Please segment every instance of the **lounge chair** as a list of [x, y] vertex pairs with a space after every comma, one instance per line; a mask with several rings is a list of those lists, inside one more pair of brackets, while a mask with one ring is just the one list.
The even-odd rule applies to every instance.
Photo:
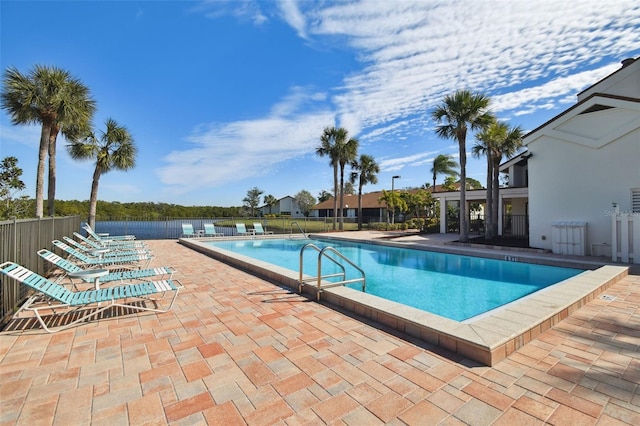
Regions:
[[[104, 283], [108, 282], [121, 281], [120, 282], [137, 280], [142, 281], [149, 281], [150, 276], [156, 279], [171, 279], [176, 270], [170, 267], [157, 267], [148, 269], [130, 269], [115, 271], [111, 271], [106, 275], [100, 277], [100, 282]], [[41, 257], [56, 266], [64, 272], [54, 281], [58, 283], [67, 276], [74, 288], [77, 288], [73, 280], [78, 278], [85, 282], [92, 282], [91, 278], [82, 277], [84, 271], [89, 271], [69, 261], [46, 249], [41, 249], [36, 253]]]
[[216, 228], [214, 224], [206, 223], [202, 226], [204, 226], [204, 236], [224, 236], [224, 234], [216, 231]]
[[103, 248], [126, 249], [145, 249], [147, 248], [146, 244], [142, 241], [102, 241], [98, 241], [94, 239], [90, 239], [74, 231], [73, 235], [81, 242], [88, 246], [92, 247], [96, 249]]
[[88, 234], [90, 236], [98, 241], [132, 241], [136, 239], [135, 235], [126, 235], [112, 236], [108, 234], [97, 234], [91, 227], [88, 223], [83, 224], [83, 228]]
[[182, 224], [182, 237], [195, 237], [196, 235], [192, 224], [188, 223], [187, 224], [183, 223]]
[[[9, 277], [14, 279], [36, 291], [18, 310], [12, 318], [17, 318], [22, 311], [32, 311], [43, 329], [48, 333], [52, 333], [66, 329], [98, 315], [104, 311], [116, 307], [143, 311], [160, 312], [166, 312], [171, 309], [182, 286], [177, 280], [163, 280], [110, 287], [102, 289], [81, 291], [74, 292], [60, 284], [47, 279], [24, 267], [12, 262], [6, 262], [0, 265], [0, 272]], [[55, 330], [48, 327], [39, 311], [43, 310], [51, 312], [55, 316], [59, 316], [58, 309], [72, 309], [72, 321], [63, 325], [55, 325]], [[158, 307], [157, 299], [148, 296], [160, 295], [163, 299], [167, 292], [174, 292], [168, 307], [164, 309]], [[152, 301], [155, 307], [148, 307], [140, 301]], [[128, 300], [140, 302], [132, 304], [124, 303]], [[53, 324], [61, 324], [56, 318]], [[92, 309], [81, 309], [92, 307]]]
[[246, 225], [243, 223], [235, 223], [237, 235], [242, 236], [249, 236], [247, 235], [253, 236], [255, 235], [255, 231], [253, 229], [247, 230]]
[[82, 252], [90, 255], [94, 255], [99, 254], [104, 257], [113, 256], [117, 256], [140, 255], [149, 254], [150, 252], [144, 249], [128, 248], [110, 247], [99, 247], [97, 248], [85, 246], [81, 244], [73, 239], [63, 235], [63, 238], [69, 245]]
[[148, 253], [143, 255], [106, 256], [99, 256], [99, 253], [95, 256], [83, 253], [58, 240], [53, 240], [52, 243], [57, 247], [64, 251], [69, 255], [75, 258], [84, 265], [91, 266], [98, 266], [103, 267], [107, 266], [131, 264], [135, 264], [142, 269], [146, 268], [154, 256]]
[[265, 231], [261, 223], [257, 222], [252, 224], [254, 225], [253, 226], [255, 235], [262, 235], [273, 234], [273, 231]]

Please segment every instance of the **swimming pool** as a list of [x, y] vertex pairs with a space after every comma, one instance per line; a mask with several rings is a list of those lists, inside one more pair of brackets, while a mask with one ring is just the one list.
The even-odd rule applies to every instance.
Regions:
[[[300, 249], [306, 244], [312, 243], [319, 247], [332, 246], [362, 268], [366, 274], [366, 292], [396, 302], [458, 321], [463, 321], [514, 301], [544, 288], [580, 274], [584, 270], [499, 260], [371, 244], [321, 240], [260, 239], [250, 240], [212, 241], [205, 244], [295, 271], [299, 271]], [[317, 251], [305, 252], [303, 270], [306, 275], [317, 276]], [[329, 262], [323, 262], [323, 274], [335, 272], [335, 267]], [[347, 267], [347, 279], [357, 277], [355, 269]], [[347, 284], [351, 288], [360, 289], [360, 284]]]

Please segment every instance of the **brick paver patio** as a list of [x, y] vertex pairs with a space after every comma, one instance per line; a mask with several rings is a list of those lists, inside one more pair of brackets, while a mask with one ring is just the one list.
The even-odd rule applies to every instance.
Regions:
[[175, 276], [185, 285], [172, 312], [161, 314], [135, 314], [91, 323], [52, 335], [40, 331], [6, 332], [0, 335], [0, 425], [87, 424], [187, 424], [252, 425], [337, 424], [360, 425], [393, 424], [471, 424], [475, 425], [562, 424], [640, 424], [640, 276], [630, 275], [604, 292], [616, 300], [596, 299], [492, 368], [477, 365], [422, 342], [414, 341], [307, 299], [183, 247], [175, 241], [149, 241], [158, 265], [174, 266], [182, 273]]

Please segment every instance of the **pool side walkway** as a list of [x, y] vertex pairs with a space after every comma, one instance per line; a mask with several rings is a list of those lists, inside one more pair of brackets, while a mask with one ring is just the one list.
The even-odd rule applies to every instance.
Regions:
[[423, 342], [399, 334], [374, 323], [342, 313], [192, 251], [173, 240], [148, 241], [156, 256], [154, 265], [175, 266], [181, 273], [176, 276], [185, 286], [171, 312], [163, 314], [135, 314], [93, 322], [52, 335], [39, 331], [6, 331], [0, 334], [0, 425], [79, 424], [178, 424], [254, 425], [337, 424], [360, 425], [393, 424], [461, 424], [484, 425], [550, 424], [640, 424], [640, 275], [629, 275], [606, 289], [607, 298], [597, 298], [492, 367], [481, 366]]

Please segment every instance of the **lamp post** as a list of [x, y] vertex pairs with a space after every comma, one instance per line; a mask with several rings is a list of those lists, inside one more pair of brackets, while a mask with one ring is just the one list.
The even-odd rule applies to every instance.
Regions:
[[397, 175], [393, 176], [392, 177], [392, 195], [391, 199], [392, 203], [392, 226], [395, 222], [395, 207], [393, 203], [395, 195], [394, 189], [394, 185], [395, 179], [401, 178], [401, 176]]

